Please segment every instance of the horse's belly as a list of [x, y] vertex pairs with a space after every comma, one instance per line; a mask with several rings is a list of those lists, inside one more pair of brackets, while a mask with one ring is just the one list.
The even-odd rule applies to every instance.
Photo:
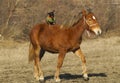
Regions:
[[44, 50], [52, 53], [58, 53], [59, 51], [57, 49], [51, 48], [43, 48]]
[[41, 45], [42, 49], [44, 49], [46, 51], [53, 53], [58, 53], [59, 51], [56, 47], [49, 45]]
[[57, 53], [62, 50], [65, 50], [67, 52], [74, 51], [79, 48], [79, 44], [77, 44], [73, 45], [69, 43], [65, 43], [65, 44], [62, 42], [58, 42], [54, 40], [54, 42], [49, 42], [51, 41], [42, 43], [39, 45], [46, 51], [53, 53]]

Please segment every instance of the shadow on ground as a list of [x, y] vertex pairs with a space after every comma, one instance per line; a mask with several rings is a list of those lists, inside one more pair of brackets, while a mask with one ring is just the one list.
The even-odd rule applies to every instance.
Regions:
[[[83, 78], [83, 76], [81, 75], [73, 75], [69, 73], [65, 73], [67, 74], [61, 74], [60, 77], [61, 79], [70, 80], [74, 79]], [[108, 76], [104, 73], [92, 73], [87, 75], [90, 77], [106, 77]], [[53, 79], [55, 77], [53, 76], [49, 76], [45, 77], [45, 80]]]

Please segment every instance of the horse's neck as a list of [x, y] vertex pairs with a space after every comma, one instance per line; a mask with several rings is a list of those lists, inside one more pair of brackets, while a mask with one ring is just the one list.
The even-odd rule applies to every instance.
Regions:
[[77, 38], [83, 37], [82, 36], [82, 35], [85, 29], [86, 25], [86, 24], [83, 17], [78, 21], [78, 23], [72, 27], [74, 27], [74, 30], [73, 30], [75, 33]]

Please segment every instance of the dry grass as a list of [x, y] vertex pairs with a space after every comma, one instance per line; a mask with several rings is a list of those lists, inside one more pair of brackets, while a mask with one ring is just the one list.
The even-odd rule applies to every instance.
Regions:
[[[84, 40], [81, 46], [82, 49], [84, 54], [86, 55], [87, 65], [90, 78], [89, 83], [119, 83], [120, 72], [120, 63], [119, 65], [120, 57], [120, 37], [116, 37], [118, 36], [104, 39], [106, 38], [101, 38], [89, 40]], [[33, 77], [33, 64], [28, 64], [28, 42], [26, 43], [16, 43], [12, 41], [8, 42], [8, 41], [4, 42], [0, 42], [0, 66], [1, 64], [0, 71], [0, 83], [38, 83]], [[79, 58], [72, 53], [68, 53], [64, 61], [63, 68], [62, 66], [61, 73], [62, 83], [85, 83], [85, 82], [82, 78], [81, 72], [82, 72], [81, 66], [81, 62]], [[42, 67], [45, 74], [46, 83], [54, 83], [53, 77], [55, 70], [57, 59], [57, 54], [54, 54], [46, 53], [43, 59], [42, 60]]]

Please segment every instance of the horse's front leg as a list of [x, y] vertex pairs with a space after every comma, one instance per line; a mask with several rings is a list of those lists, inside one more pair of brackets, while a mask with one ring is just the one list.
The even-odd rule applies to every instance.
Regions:
[[37, 47], [35, 50], [34, 65], [34, 77], [38, 80], [44, 80], [43, 72], [42, 72], [41, 68], [40, 64], [41, 65], [39, 61], [40, 61], [39, 55], [40, 51], [40, 47]]
[[62, 66], [65, 55], [66, 52], [60, 52], [58, 58], [58, 62], [56, 71], [55, 76], [55, 80], [56, 82], [60, 82], [61, 81], [59, 77], [60, 71], [60, 69]]
[[88, 74], [87, 73], [86, 62], [85, 57], [81, 50], [79, 49], [75, 51], [75, 54], [80, 57], [82, 62], [82, 66], [83, 72], [82, 71], [84, 79], [85, 80], [89, 80]]

